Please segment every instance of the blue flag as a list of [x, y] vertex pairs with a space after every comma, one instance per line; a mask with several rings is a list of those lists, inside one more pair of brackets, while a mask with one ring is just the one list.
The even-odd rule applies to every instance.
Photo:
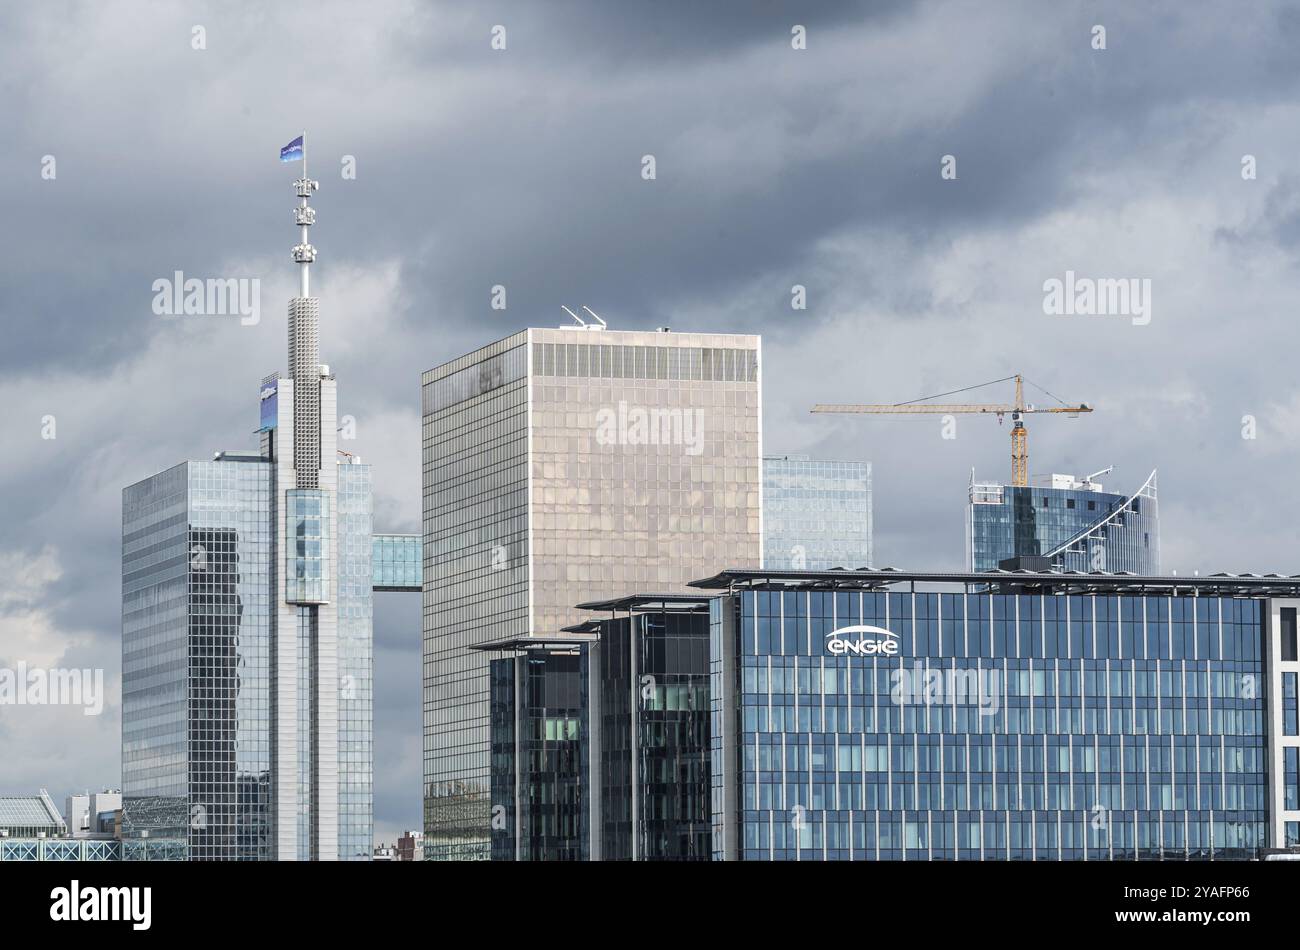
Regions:
[[303, 136], [300, 135], [280, 150], [280, 158], [281, 162], [291, 162], [303, 159], [304, 155], [303, 148]]

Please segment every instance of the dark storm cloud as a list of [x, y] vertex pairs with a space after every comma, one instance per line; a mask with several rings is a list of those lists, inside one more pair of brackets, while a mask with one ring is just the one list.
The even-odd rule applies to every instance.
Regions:
[[[843, 25], [867, 22], [886, 23], [907, 12], [915, 5], [907, 0], [824, 0], [813, 5], [789, 0], [724, 0], [709, 3], [675, 0], [647, 3], [592, 3], [585, 0], [560, 0], [548, 3], [490, 3], [474, 6], [473, 30], [496, 24], [506, 25], [513, 47], [535, 63], [557, 65], [556, 56], [604, 71], [631, 68], [671, 69], [696, 60], [717, 58], [748, 47], [790, 42], [792, 27], [800, 24], [815, 38]], [[439, 30], [436, 19], [425, 23], [430, 30]]]
[[[1271, 528], [1265, 507], [1226, 511], [1208, 485], [1241, 485], [1257, 498], [1286, 490], [1260, 473], [1293, 469], [1296, 397], [1281, 357], [1291, 345], [1288, 290], [1300, 219], [1293, 168], [1300, 17], [1288, 4], [1128, 3], [681, 3], [45, 4], [0, 9], [0, 208], [0, 393], [5, 399], [0, 484], [7, 506], [0, 553], [30, 559], [49, 545], [61, 567], [40, 581], [51, 638], [110, 656], [118, 643], [120, 487], [184, 459], [251, 444], [257, 379], [282, 365], [294, 166], [279, 166], [275, 151], [306, 127], [311, 175], [322, 180], [317, 231], [324, 353], [340, 377], [341, 410], [358, 416], [358, 448], [376, 467], [378, 528], [419, 530], [418, 372], [527, 325], [562, 323], [559, 304], [589, 304], [617, 326], [762, 332], [765, 338], [765, 447], [875, 462], [879, 563], [957, 567], [967, 472], [1004, 476], [1007, 433], [990, 420], [960, 420], [958, 440], [942, 442], [930, 420], [809, 418], [813, 401], [897, 401], [1022, 371], [1064, 395], [1098, 402], [1093, 419], [1031, 425], [1033, 461], [1082, 473], [1117, 461], [1120, 487], [1161, 465], [1168, 560], [1209, 569], [1282, 569], [1296, 562], [1288, 541], [1254, 539]], [[378, 609], [377, 820], [387, 830], [418, 824], [419, 728], [419, 606]], [[1068, 269], [1156, 278], [1157, 319], [1141, 333], [1120, 324], [1044, 319], [1041, 282]], [[150, 312], [153, 279], [185, 275], [262, 277], [262, 322], [255, 327], [164, 320]], [[101, 771], [0, 773], [0, 792], [113, 782], [118, 750], [102, 743], [79, 751]], [[1239, 419], [1258, 415], [1262, 440], [1242, 442]], [[1242, 154], [1258, 155], [1259, 181], [1240, 180]], [[792, 284], [808, 286], [809, 310], [789, 310]], [[42, 414], [58, 416], [59, 439], [38, 439]], [[791, 24], [808, 26], [808, 50], [790, 49]], [[508, 50], [490, 50], [489, 30], [506, 25]], [[944, 154], [957, 156], [958, 180], [939, 179]], [[489, 291], [505, 285], [509, 310], [490, 310]], [[1089, 47], [1092, 24], [1107, 26], [1107, 50]], [[339, 177], [343, 155], [357, 156], [357, 180]], [[656, 157], [657, 180], [641, 180], [644, 154]], [[39, 177], [45, 154], [57, 159], [57, 179]], [[193, 25], [206, 28], [207, 49], [190, 48]]]
[[[500, 282], [514, 291], [516, 326], [556, 312], [556, 302], [576, 290], [643, 320], [683, 292], [723, 293], [757, 273], [804, 266], [808, 247], [820, 237], [863, 223], [922, 239], [1037, 213], [1071, 188], [1075, 161], [1096, 161], [1098, 148], [1132, 148], [1161, 102], [1204, 95], [1286, 96], [1296, 80], [1280, 60], [1289, 30], [1260, 14], [1251, 29], [1195, 29], [1196, 17], [1171, 6], [1150, 20], [1116, 13], [1104, 70], [1087, 44], [1088, 10], [1067, 8], [1030, 49], [1017, 50], [1011, 15], [995, 30], [971, 32], [971, 7], [816, 5], [810, 27], [857, 29], [865, 39], [901, 20], [920, 20], [941, 40], [929, 58], [912, 58], [897, 76], [873, 76], [871, 62], [817, 59], [835, 33], [813, 34], [812, 49], [795, 55], [775, 27], [789, 20], [788, 5], [739, 5], [566, 5], [504, 5], [499, 18], [526, 27], [532, 41], [493, 55], [484, 34], [493, 9], [444, 25], [426, 10], [391, 17], [414, 22], [433, 52], [402, 63], [433, 96], [444, 50], [454, 36], [463, 64], [500, 83], [464, 91], [482, 99], [449, 136], [429, 129], [420, 99], [383, 103], [404, 117], [385, 139], [355, 137], [349, 115], [323, 111], [311, 138], [327, 175], [343, 152], [360, 156], [359, 180], [325, 194], [320, 235], [329, 256], [364, 260], [413, 251], [407, 278], [442, 314], [486, 316], [487, 289]], [[156, 52], [126, 67], [177, 77], [151, 102], [114, 101], [109, 110], [156, 112], [154, 140], [133, 145], [88, 134], [77, 111], [65, 116], [66, 127], [12, 150], [6, 177], [25, 227], [0, 239], [17, 276], [4, 306], [23, 343], [0, 354], [0, 366], [125, 354], [154, 319], [147, 306], [152, 277], [256, 249], [275, 253], [283, 191], [266, 170], [268, 103], [240, 95], [200, 104], [212, 82], [264, 87], [289, 112], [284, 45], [244, 35], [248, 44], [232, 50], [222, 29], [240, 17], [225, 7], [212, 12], [207, 51], [185, 50], [185, 18], [172, 18], [170, 43], [202, 67]], [[826, 104], [839, 85], [861, 98], [889, 96], [890, 84], [950, 70], [950, 95], [962, 95], [962, 44], [998, 44], [1024, 61], [961, 114], [941, 123], [882, 136], [860, 122], [852, 101]], [[772, 124], [733, 165], [771, 167], [747, 188], [720, 189], [715, 169], [699, 175], [688, 132], [714, 128], [722, 138], [745, 116], [762, 116]], [[575, 102], [547, 92], [548, 73], [590, 88], [611, 85], [588, 60], [592, 50], [623, 51], [656, 78], [631, 95]], [[755, 100], [762, 61], [741, 58], [758, 46], [773, 64], [799, 54], [806, 65], [777, 98]], [[690, 98], [671, 80], [675, 70], [732, 58], [739, 72]], [[207, 107], [206, 135], [161, 135], [168, 118]], [[30, 174], [35, 154], [49, 148], [62, 162], [58, 188]], [[352, 108], [363, 111], [386, 84], [361, 74]], [[946, 189], [934, 172], [941, 154], [957, 154], [961, 178]], [[642, 153], [655, 154], [661, 178], [651, 186], [637, 175]], [[291, 40], [287, 17], [267, 24], [266, 40]], [[694, 57], [686, 67], [657, 56], [660, 43]], [[370, 29], [380, 40], [404, 35], [380, 21]], [[37, 109], [40, 84], [32, 84], [23, 105]], [[1189, 50], [1162, 41], [1170, 34], [1187, 37]], [[482, 57], [463, 61], [476, 36]], [[83, 344], [69, 349], [58, 341], [75, 333]], [[71, 221], [86, 222], [83, 234], [68, 233]], [[1064, 48], [1044, 56], [1044, 38]]]

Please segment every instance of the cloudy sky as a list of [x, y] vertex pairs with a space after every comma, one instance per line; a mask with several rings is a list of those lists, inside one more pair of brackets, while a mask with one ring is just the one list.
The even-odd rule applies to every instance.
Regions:
[[[319, 191], [313, 292], [322, 297], [322, 355], [339, 377], [340, 409], [358, 420], [353, 450], [375, 466], [377, 528], [419, 530], [419, 372], [522, 327], [563, 323], [560, 304], [591, 306], [615, 327], [762, 333], [765, 359], [765, 450], [874, 462], [877, 563], [907, 568], [960, 567], [967, 479], [1008, 477], [1009, 433], [990, 418], [961, 418], [955, 439], [943, 439], [938, 418], [809, 416], [813, 402], [895, 402], [1021, 373], [1064, 399], [1095, 404], [1091, 417], [1030, 419], [1031, 471], [1088, 473], [1114, 464], [1109, 487], [1134, 488], [1158, 466], [1165, 570], [1298, 572], [1300, 370], [1291, 349], [1300, 248], [1300, 11], [1281, 3], [1109, 2], [553, 2], [543, 3], [9, 3], [0, 8], [0, 437], [0, 667], [29, 663], [106, 669], [110, 702], [100, 717], [58, 707], [0, 707], [0, 795], [119, 784], [121, 488], [185, 459], [254, 446], [259, 378], [285, 366], [284, 302], [294, 291], [291, 167], [277, 163], [278, 148], [304, 129]], [[420, 797], [419, 608], [414, 595], [384, 594], [377, 602], [377, 837], [418, 825]], [[156, 316], [151, 284], [180, 270], [188, 276], [260, 278], [262, 318]], [[1151, 318], [1044, 313], [1044, 281], [1080, 277], [1150, 280]], [[1006, 386], [971, 394], [984, 402], [1010, 398]], [[506, 287], [507, 309], [491, 309], [492, 286]], [[806, 286], [807, 309], [791, 308], [793, 285]], [[806, 27], [806, 49], [793, 49], [793, 26]]]

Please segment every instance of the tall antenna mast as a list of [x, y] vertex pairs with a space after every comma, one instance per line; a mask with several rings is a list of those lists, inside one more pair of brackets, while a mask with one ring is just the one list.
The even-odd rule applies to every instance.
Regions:
[[293, 248], [293, 260], [299, 264], [300, 274], [300, 297], [305, 298], [309, 297], [309, 265], [315, 260], [316, 250], [310, 243], [308, 229], [315, 221], [315, 210], [309, 206], [309, 199], [312, 193], [319, 188], [319, 182], [308, 179], [304, 131], [302, 139], [303, 165], [303, 177], [295, 181], [296, 192], [300, 200], [299, 206], [293, 210], [295, 221], [300, 230], [300, 243]]
[[293, 209], [294, 220], [300, 231], [300, 242], [292, 250], [293, 260], [299, 265], [300, 291], [298, 296], [290, 300], [288, 327], [290, 374], [293, 382], [294, 444], [294, 464], [298, 488], [318, 488], [321, 465], [321, 429], [319, 335], [319, 302], [310, 296], [309, 269], [316, 256], [316, 250], [309, 241], [309, 229], [315, 220], [315, 210], [309, 206], [309, 198], [320, 184], [306, 176], [305, 133], [300, 137], [304, 176], [294, 182], [300, 205]]

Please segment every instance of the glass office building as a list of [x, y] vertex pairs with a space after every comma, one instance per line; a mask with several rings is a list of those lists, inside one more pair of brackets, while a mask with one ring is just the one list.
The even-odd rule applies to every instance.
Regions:
[[707, 608], [696, 598], [651, 595], [583, 605], [585, 609], [611, 613], [608, 618], [590, 623], [599, 638], [591, 647], [596, 699], [591, 708], [597, 750], [593, 760], [593, 795], [600, 797], [593, 832], [593, 856], [601, 860], [697, 861], [711, 859], [711, 832], [709, 803], [709, 630]]
[[655, 595], [579, 605], [604, 617], [573, 625], [556, 638], [520, 637], [484, 644], [477, 649], [499, 656], [491, 661], [492, 857], [497, 860], [711, 860], [711, 832], [709, 805], [709, 619], [706, 601], [695, 595]]
[[726, 571], [695, 586], [724, 593], [711, 602], [711, 769], [714, 858], [737, 860], [1086, 860], [1247, 858], [1286, 843], [1300, 817], [1289, 763], [1300, 740], [1285, 736], [1287, 655], [1293, 655], [1297, 582], [1286, 578], [1074, 578], [1049, 572], [994, 585], [977, 575]]
[[757, 565], [761, 557], [761, 467], [758, 338], [751, 336], [574, 329], [528, 329], [423, 374], [425, 851], [428, 858], [485, 859], [492, 856], [489, 657], [474, 647], [509, 637], [554, 636], [581, 619], [576, 602], [632, 589], [677, 590], [721, 560]]
[[972, 571], [996, 570], [1002, 561], [1025, 557], [1046, 557], [1054, 570], [1120, 572], [1148, 575], [1160, 574], [1160, 545], [1155, 471], [1133, 495], [1110, 494], [1090, 478], [1079, 480], [1067, 475], [1046, 476], [1040, 484], [1020, 487], [970, 481], [966, 529], [966, 567]]
[[568, 861], [589, 859], [590, 796], [589, 771], [590, 740], [588, 655], [583, 641], [542, 642], [539, 637], [508, 645], [510, 655], [500, 655], [507, 645], [489, 649], [498, 655], [490, 661], [492, 788], [491, 821], [492, 860]]
[[273, 549], [271, 464], [263, 459], [186, 462], [126, 489], [123, 496], [123, 702], [122, 725], [123, 836], [184, 841], [193, 860], [254, 860], [272, 857], [270, 798], [270, 687], [272, 622], [270, 604]]
[[872, 566], [872, 528], [871, 465], [867, 462], [814, 460], [805, 455], [765, 456], [763, 462], [763, 564], [768, 567], [816, 570]]

